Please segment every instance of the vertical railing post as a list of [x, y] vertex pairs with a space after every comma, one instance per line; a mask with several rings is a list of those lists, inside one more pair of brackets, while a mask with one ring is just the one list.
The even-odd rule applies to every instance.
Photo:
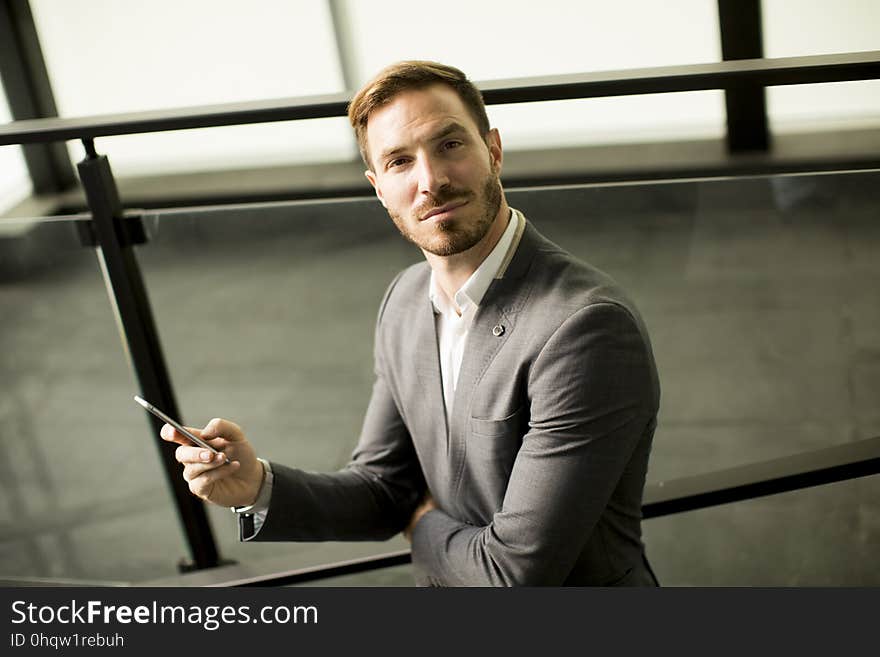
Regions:
[[[768, 151], [771, 141], [768, 125], [765, 89], [762, 85], [746, 84], [729, 84], [725, 89], [725, 100], [727, 124], [727, 144], [729, 152]], [[718, 0], [719, 25], [723, 60], [758, 59], [764, 57], [761, 9], [761, 0]]]
[[[140, 386], [140, 395], [176, 418], [181, 417], [176, 403], [147, 294], [133, 248], [132, 231], [125, 219], [108, 158], [95, 152], [93, 140], [84, 138], [86, 157], [76, 165], [92, 215], [92, 225], [107, 289], [116, 314], [123, 343]], [[147, 414], [163, 466], [191, 552], [191, 562], [182, 561], [179, 565], [182, 571], [219, 566], [219, 555], [203, 503], [190, 493], [180, 473], [180, 466], [174, 458], [173, 450], [157, 436], [162, 423], [152, 415]]]

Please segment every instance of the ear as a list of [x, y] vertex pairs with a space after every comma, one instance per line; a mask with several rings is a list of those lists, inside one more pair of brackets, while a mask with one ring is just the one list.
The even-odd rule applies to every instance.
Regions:
[[374, 189], [376, 195], [382, 205], [387, 208], [380, 188], [375, 174], [372, 170], [366, 170], [364, 173], [366, 177]]
[[490, 158], [494, 169], [500, 174], [503, 161], [503, 151], [501, 141], [500, 134], [497, 128], [493, 128], [487, 133], [486, 140], [487, 146], [489, 150]]

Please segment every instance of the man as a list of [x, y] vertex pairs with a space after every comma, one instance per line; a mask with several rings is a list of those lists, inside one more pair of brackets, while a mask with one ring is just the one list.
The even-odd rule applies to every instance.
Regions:
[[259, 460], [238, 425], [214, 419], [199, 434], [230, 457], [231, 465], [190, 443], [166, 424], [161, 436], [181, 444], [176, 453], [193, 493], [214, 503], [239, 509], [244, 540], [378, 540], [403, 532], [410, 542], [418, 583], [438, 585], [656, 585], [640, 537], [641, 500], [659, 400], [659, 386], [648, 336], [636, 309], [610, 278], [576, 259], [540, 235], [521, 213], [508, 207], [500, 182], [502, 148], [498, 130], [490, 129], [480, 93], [458, 69], [428, 62], [403, 62], [386, 68], [354, 97], [348, 109], [372, 187], [401, 233], [421, 249], [427, 260], [398, 274], [380, 305], [375, 337], [375, 383], [358, 444], [347, 468], [332, 474], [310, 473]]

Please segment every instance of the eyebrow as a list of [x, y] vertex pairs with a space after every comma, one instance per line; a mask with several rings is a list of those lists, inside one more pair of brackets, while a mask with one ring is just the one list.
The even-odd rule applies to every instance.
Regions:
[[[452, 134], [459, 132], [467, 132], [465, 126], [456, 121], [451, 121], [429, 137], [427, 141], [438, 141]], [[380, 152], [380, 161], [384, 162], [389, 158], [406, 149], [402, 146], [397, 146]]]
[[452, 121], [428, 139], [431, 141], [437, 141], [457, 132], [466, 132], [466, 127], [456, 121]]

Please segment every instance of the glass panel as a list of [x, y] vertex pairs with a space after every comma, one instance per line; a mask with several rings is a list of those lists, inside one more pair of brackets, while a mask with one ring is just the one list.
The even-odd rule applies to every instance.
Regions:
[[[363, 82], [387, 64], [403, 59], [432, 59], [460, 67], [473, 81], [709, 62], [720, 60], [716, 2], [708, 0], [689, 0], [667, 3], [633, 0], [618, 2], [551, 0], [535, 12], [534, 3], [493, 0], [485, 2], [451, 1], [431, 15], [430, 35], [427, 39], [423, 17], [402, 0], [380, 3], [344, 2], [351, 28], [357, 81]], [[491, 117], [501, 128], [507, 146], [513, 149], [612, 142], [724, 136], [724, 100], [720, 91], [693, 94], [658, 94], [635, 98], [599, 99], [494, 107], [489, 108]]]
[[[322, 0], [308, 0], [292, 3], [276, 0], [251, 3], [211, 0], [175, 1], [103, 0], [34, 0], [33, 10], [60, 116], [78, 116], [341, 92], [343, 87], [327, 3]], [[345, 122], [301, 122], [294, 124], [270, 124], [104, 139], [101, 147], [112, 156], [116, 172], [126, 174], [250, 166], [261, 162], [268, 164], [353, 158], [355, 151]], [[283, 158], [277, 144], [286, 145]]]
[[[880, 4], [873, 0], [842, 0], [831, 5], [824, 0], [805, 0], [796, 5], [797, 20], [792, 20], [793, 4], [784, 0], [763, 0], [762, 5], [765, 55], [772, 58], [863, 51], [880, 50]], [[859, 129], [880, 127], [880, 80], [854, 82], [772, 87], [767, 90], [769, 120], [774, 133], [847, 128]]]
[[[0, 146], [0, 216], [29, 195], [32, 190], [32, 185], [23, 155], [20, 146]], [[0, 85], [0, 124], [5, 124], [12, 120], [4, 88]], [[0, 222], [0, 237], [3, 233], [4, 224]]]
[[648, 324], [661, 377], [662, 406], [649, 475], [652, 482], [701, 473], [880, 435], [880, 416], [873, 391], [880, 387], [880, 339], [876, 330], [880, 317], [875, 291], [880, 287], [880, 224], [876, 221], [880, 173], [815, 176], [795, 176], [655, 185], [629, 185], [507, 194], [513, 204], [524, 210], [548, 237], [617, 278], [635, 299]]
[[[347, 463], [357, 438], [373, 383], [372, 342], [376, 311], [386, 287], [398, 270], [422, 258], [417, 250], [403, 241], [376, 200], [344, 202], [288, 203], [199, 210], [162, 211], [149, 215], [155, 237], [139, 254], [180, 405], [187, 422], [200, 427], [216, 416], [228, 418], [242, 426], [262, 457], [310, 470], [334, 470]], [[289, 554], [295, 563], [320, 563], [322, 551], [309, 544], [239, 544], [235, 520], [226, 509], [211, 508], [222, 555], [242, 561]]]
[[94, 250], [80, 246], [72, 222], [15, 222], [16, 232], [0, 236], [0, 449], [3, 454], [0, 464], [0, 580], [12, 584], [35, 579], [116, 582], [131, 582], [175, 573], [178, 560], [189, 555], [145, 414], [130, 399], [137, 389], [125, 358]]
[[[880, 282], [877, 172], [659, 184], [509, 191], [509, 198], [545, 235], [618, 279], [641, 308], [653, 340], [663, 388], [661, 413], [649, 473], [652, 482], [710, 471], [880, 435], [876, 391], [880, 385], [880, 312], [875, 299]], [[184, 421], [201, 426], [214, 416], [230, 417], [244, 427], [262, 456], [309, 470], [333, 470], [346, 463], [358, 433], [371, 384], [373, 321], [384, 289], [396, 272], [422, 256], [400, 238], [376, 201], [306, 202], [153, 212], [147, 217], [153, 240], [138, 249]], [[129, 398], [134, 390], [92, 252], [78, 246], [69, 223], [41, 222], [12, 241], [0, 240], [0, 336], [0, 414], [3, 494], [0, 498], [0, 575], [136, 581], [172, 576], [185, 547], [143, 412]], [[648, 552], [664, 584], [877, 584], [873, 556], [880, 541], [875, 478], [645, 522]], [[233, 515], [213, 506], [210, 512], [223, 557], [251, 563], [266, 557], [306, 565], [345, 555], [348, 546], [337, 544], [239, 544]], [[390, 575], [395, 583], [407, 573], [404, 567]], [[382, 582], [370, 573], [358, 582]]]
[[[648, 480], [660, 481], [812, 450], [880, 434], [880, 419], [874, 392], [880, 384], [877, 290], [880, 283], [877, 173], [512, 191], [507, 196], [551, 239], [617, 278], [640, 306], [652, 336], [664, 393]], [[218, 414], [241, 423], [265, 457], [309, 470], [333, 470], [347, 462], [359, 429], [372, 378], [371, 350], [374, 317], [385, 286], [397, 271], [421, 256], [401, 240], [376, 201], [291, 203], [154, 213], [156, 238], [141, 254], [173, 377], [188, 420], [199, 426]], [[234, 521], [224, 509], [212, 509], [223, 554], [243, 561], [288, 554], [292, 563], [321, 557], [312, 544], [236, 544]], [[681, 542], [705, 547], [698, 519], [674, 525]], [[868, 511], [846, 496], [840, 503], [840, 523], [854, 522]], [[829, 560], [820, 576], [847, 582], [861, 566], [850, 564], [840, 571]], [[678, 575], [670, 551], [658, 545], [657, 555], [673, 582]], [[784, 561], [785, 554], [766, 554], [782, 575], [800, 568]], [[828, 559], [823, 542], [802, 547], [811, 560]], [[864, 545], [877, 547], [878, 529], [868, 527]], [[759, 516], [749, 530], [758, 533], [768, 519]], [[775, 508], [756, 501], [750, 508]], [[738, 541], [732, 529], [724, 540]]]
[[880, 476], [869, 477], [681, 514], [648, 520], [643, 525], [643, 537], [652, 566], [663, 586], [784, 587], [819, 586], [847, 586], [874, 587], [880, 585], [880, 571], [875, 564], [880, 537], [876, 500], [880, 499]]

